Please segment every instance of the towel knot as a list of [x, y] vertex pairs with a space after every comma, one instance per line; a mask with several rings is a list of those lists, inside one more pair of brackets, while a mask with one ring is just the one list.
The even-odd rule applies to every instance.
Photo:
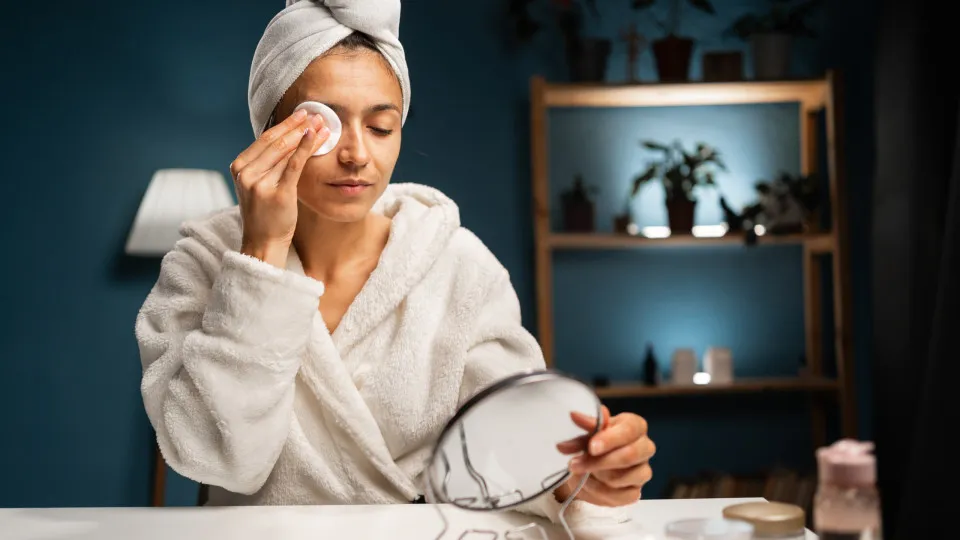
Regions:
[[401, 9], [400, 0], [285, 0], [288, 7], [298, 2], [307, 1], [317, 2], [328, 8], [335, 19], [342, 24], [356, 31], [370, 35], [386, 29], [390, 31], [395, 37], [399, 37], [399, 24]]

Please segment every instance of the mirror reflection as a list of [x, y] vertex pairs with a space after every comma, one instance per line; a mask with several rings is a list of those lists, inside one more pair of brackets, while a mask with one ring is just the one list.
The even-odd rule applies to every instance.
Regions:
[[555, 489], [570, 477], [568, 466], [571, 456], [561, 453], [557, 445], [589, 434], [573, 422], [571, 414], [578, 413], [595, 417], [600, 416], [601, 404], [592, 389], [579, 381], [546, 372], [509, 377], [484, 390], [463, 406], [442, 433], [427, 472], [429, 483], [437, 500], [473, 510], [489, 510], [510, 508]]

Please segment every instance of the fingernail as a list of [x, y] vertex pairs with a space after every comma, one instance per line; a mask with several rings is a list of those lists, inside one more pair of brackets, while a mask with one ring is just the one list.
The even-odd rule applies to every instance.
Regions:
[[603, 442], [600, 440], [593, 440], [590, 445], [591, 453], [595, 455], [603, 452], [604, 446]]
[[329, 135], [330, 131], [325, 125], [324, 127], [318, 130], [318, 136], [323, 137]]
[[294, 117], [297, 119], [303, 119], [307, 114], [307, 110], [305, 109], [300, 109], [296, 111], [295, 110]]
[[312, 118], [312, 122], [315, 126], [320, 127], [323, 123], [323, 117], [320, 115], [316, 115]]
[[583, 459], [580, 457], [575, 457], [570, 461], [569, 466], [570, 471], [574, 473], [578, 473], [582, 467], [583, 463]]

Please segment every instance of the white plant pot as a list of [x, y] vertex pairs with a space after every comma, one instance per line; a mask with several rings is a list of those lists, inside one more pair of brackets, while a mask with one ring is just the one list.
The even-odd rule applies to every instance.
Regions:
[[771, 33], [767, 34], [759, 34], [751, 36], [751, 49], [753, 60], [754, 78], [758, 80], [775, 80], [790, 79], [790, 74], [792, 37], [788, 34]]

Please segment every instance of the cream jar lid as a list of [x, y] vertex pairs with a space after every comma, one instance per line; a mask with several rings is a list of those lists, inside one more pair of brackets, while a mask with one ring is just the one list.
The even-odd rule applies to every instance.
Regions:
[[729, 519], [737, 519], [745, 521], [753, 525], [757, 537], [780, 535], [803, 534], [805, 526], [805, 512], [798, 506], [790, 504], [775, 502], [750, 502], [732, 505], [723, 509], [723, 516]]

